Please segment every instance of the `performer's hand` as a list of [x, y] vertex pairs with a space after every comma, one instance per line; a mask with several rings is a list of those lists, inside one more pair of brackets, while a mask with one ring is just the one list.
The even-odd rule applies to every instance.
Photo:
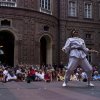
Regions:
[[99, 54], [99, 52], [95, 50], [92, 50], [93, 53], [95, 53]]
[[66, 49], [62, 48], [62, 51], [65, 52], [65, 50]]
[[99, 52], [95, 50], [95, 53], [99, 54]]

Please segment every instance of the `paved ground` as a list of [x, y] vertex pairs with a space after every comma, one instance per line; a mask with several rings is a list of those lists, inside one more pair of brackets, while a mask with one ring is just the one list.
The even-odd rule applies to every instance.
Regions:
[[69, 82], [68, 86], [66, 87], [62, 87], [62, 82], [53, 82], [49, 83], [43, 82], [33, 82], [29, 83], [23, 82], [15, 82], [1, 83], [0, 81], [0, 100], [100, 100], [100, 81], [94, 81], [95, 87], [90, 87], [86, 86], [86, 83], [80, 82]]

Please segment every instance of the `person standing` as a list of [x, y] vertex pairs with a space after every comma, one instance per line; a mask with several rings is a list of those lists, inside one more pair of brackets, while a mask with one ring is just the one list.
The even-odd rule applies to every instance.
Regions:
[[88, 79], [88, 86], [93, 86], [95, 85], [90, 82], [91, 81], [92, 73], [92, 69], [93, 71], [92, 67], [88, 61], [86, 57], [87, 53], [91, 52], [92, 53], [98, 53], [98, 51], [94, 50], [89, 50], [86, 46], [84, 40], [79, 37], [79, 32], [74, 29], [74, 30], [71, 31], [71, 37], [67, 39], [67, 40], [63, 48], [62, 47], [62, 51], [69, 54], [69, 60], [67, 70], [65, 73], [65, 79], [63, 84], [62, 85], [63, 87], [67, 86], [67, 84], [71, 74], [73, 71], [74, 69], [75, 71], [76, 67], [80, 65], [85, 71], [87, 73]]

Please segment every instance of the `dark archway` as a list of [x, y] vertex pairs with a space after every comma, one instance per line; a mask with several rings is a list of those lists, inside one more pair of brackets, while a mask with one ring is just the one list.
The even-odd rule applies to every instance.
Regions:
[[46, 35], [45, 35], [41, 37], [40, 42], [40, 65], [44, 65], [43, 64], [45, 65], [50, 64], [52, 65], [52, 40], [50, 36]]
[[46, 65], [46, 49], [47, 45], [45, 37], [42, 37], [40, 41], [40, 64], [43, 65], [43, 64]]
[[0, 48], [1, 49], [3, 50], [4, 54], [0, 54], [0, 60], [1, 64], [2, 64], [10, 66], [14, 66], [14, 41], [15, 39], [12, 33], [8, 31], [0, 31], [0, 46], [4, 46]]

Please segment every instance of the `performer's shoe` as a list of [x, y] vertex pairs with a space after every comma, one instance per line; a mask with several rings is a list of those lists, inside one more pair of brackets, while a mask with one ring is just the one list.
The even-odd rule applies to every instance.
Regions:
[[61, 85], [64, 87], [68, 86], [67, 85], [65, 82]]
[[94, 84], [90, 83], [89, 82], [88, 86], [93, 87], [94, 87]]

